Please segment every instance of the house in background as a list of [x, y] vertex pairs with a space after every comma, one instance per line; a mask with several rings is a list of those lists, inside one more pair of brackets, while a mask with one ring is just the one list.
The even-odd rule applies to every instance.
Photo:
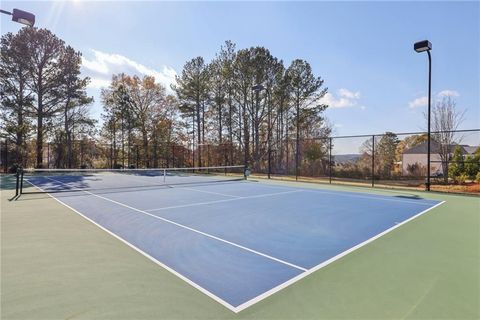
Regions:
[[[411, 169], [415, 166], [419, 169], [423, 167], [425, 171], [427, 167], [427, 142], [424, 142], [403, 152], [402, 157], [402, 175], [407, 176], [413, 174]], [[434, 141], [431, 141], [431, 176], [443, 175], [443, 169], [440, 154], [440, 144]], [[453, 144], [449, 146], [450, 155], [449, 153], [449, 159], [451, 158], [456, 147], [460, 146], [463, 157], [465, 158], [469, 155], [473, 155], [479, 146], [473, 146]]]

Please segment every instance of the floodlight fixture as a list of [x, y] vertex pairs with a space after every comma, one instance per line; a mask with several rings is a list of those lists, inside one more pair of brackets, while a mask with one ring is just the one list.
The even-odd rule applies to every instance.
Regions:
[[414, 45], [414, 50], [419, 53], [421, 52], [428, 51], [432, 50], [432, 45], [428, 40], [425, 40], [417, 42]]

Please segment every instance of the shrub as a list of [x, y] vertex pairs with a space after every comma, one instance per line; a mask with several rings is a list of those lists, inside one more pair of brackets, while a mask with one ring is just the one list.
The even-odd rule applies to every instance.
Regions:
[[475, 178], [477, 174], [480, 170], [480, 157], [476, 156], [475, 157], [471, 156], [468, 156], [465, 161], [466, 162], [464, 168], [465, 168], [464, 172], [472, 179], [476, 179]]
[[448, 170], [449, 176], [454, 177], [455, 177], [455, 180], [461, 175], [464, 173], [464, 159], [463, 159], [461, 147], [457, 145], [454, 150], [454, 152], [452, 158], [450, 162], [450, 166]]
[[475, 181], [478, 183], [480, 183], [480, 172], [478, 172], [475, 178]]
[[463, 173], [463, 174], [460, 175], [456, 177], [456, 179], [457, 183], [461, 184], [465, 184], [466, 180], [468, 179], [468, 175], [467, 175]]

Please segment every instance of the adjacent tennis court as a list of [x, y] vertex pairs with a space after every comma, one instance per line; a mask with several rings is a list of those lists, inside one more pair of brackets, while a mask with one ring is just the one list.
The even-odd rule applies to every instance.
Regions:
[[243, 168], [239, 167], [155, 170], [78, 170], [40, 170], [24, 174], [24, 182], [35, 186], [34, 192], [47, 192], [58, 201], [97, 225], [234, 312], [238, 312], [273, 294], [365, 244], [439, 205], [444, 202], [416, 197], [375, 195], [364, 193], [313, 189], [269, 184], [256, 181], [244, 180], [242, 173]]

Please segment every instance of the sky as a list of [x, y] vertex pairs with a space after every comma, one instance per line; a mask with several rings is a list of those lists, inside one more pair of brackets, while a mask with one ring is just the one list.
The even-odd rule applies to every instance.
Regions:
[[[383, 1], [361, 2], [253, 2], [225, 2], [95, 1], [76, 0], [72, 1], [1, 1], [0, 8], [4, 10], [21, 9], [36, 14], [36, 27], [48, 29], [83, 54], [82, 75], [92, 78], [87, 92], [96, 99], [91, 113], [99, 119], [102, 108], [99, 96], [101, 86], [108, 86], [112, 74], [122, 72], [141, 75], [152, 75], [168, 88], [187, 60], [201, 55], [207, 61], [212, 59], [226, 40], [234, 41], [238, 49], [263, 45], [288, 66], [293, 59], [305, 59], [311, 64], [314, 74], [324, 79], [328, 92], [323, 101], [330, 105], [325, 114], [334, 128], [334, 135], [375, 134], [388, 131], [399, 132], [421, 131], [427, 129], [424, 113], [427, 109], [428, 62], [427, 53], [416, 53], [413, 49], [414, 42], [427, 39], [432, 43], [432, 95], [435, 103], [447, 95], [455, 99], [459, 113], [464, 111], [463, 129], [480, 128], [480, 1], [466, 2], [401, 2]], [[18, 31], [22, 26], [9, 20], [8, 15], [1, 15], [1, 34]]]

